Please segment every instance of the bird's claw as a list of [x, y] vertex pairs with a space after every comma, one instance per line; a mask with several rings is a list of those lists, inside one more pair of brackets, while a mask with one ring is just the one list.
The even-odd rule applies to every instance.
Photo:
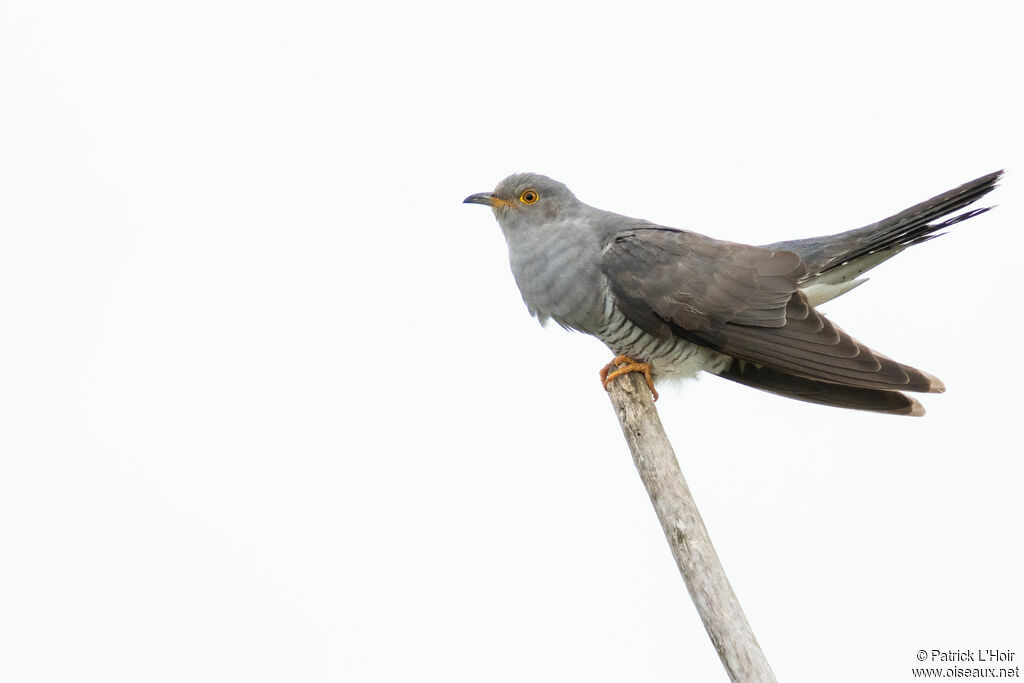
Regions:
[[650, 364], [638, 362], [627, 356], [623, 355], [619, 355], [600, 370], [599, 374], [602, 384], [606, 391], [608, 390], [610, 381], [622, 375], [633, 372], [643, 372], [645, 379], [654, 401], [658, 401], [659, 395], [654, 387]]

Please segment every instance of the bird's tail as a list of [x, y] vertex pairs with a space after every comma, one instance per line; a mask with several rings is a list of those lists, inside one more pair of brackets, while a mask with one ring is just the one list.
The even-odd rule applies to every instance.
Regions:
[[774, 243], [765, 246], [772, 249], [793, 251], [799, 255], [807, 268], [807, 275], [800, 285], [813, 305], [817, 305], [846, 292], [864, 282], [859, 276], [910, 246], [931, 239], [953, 225], [988, 211], [990, 207], [978, 208], [954, 215], [944, 220], [938, 220], [967, 207], [994, 189], [1003, 172], [996, 171], [964, 184], [876, 223], [857, 229], [833, 235]]
[[747, 362], [734, 361], [728, 369], [717, 374], [722, 377], [750, 387], [798, 400], [837, 407], [900, 415], [919, 416], [924, 415], [925, 410], [917, 400], [898, 391], [892, 391], [854, 387], [803, 378], [766, 367]]

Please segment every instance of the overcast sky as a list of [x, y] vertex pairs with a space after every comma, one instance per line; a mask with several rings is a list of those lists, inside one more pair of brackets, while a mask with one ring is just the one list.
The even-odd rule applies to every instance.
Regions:
[[985, 200], [1000, 207], [878, 268], [868, 284], [824, 309], [834, 321], [881, 352], [941, 376], [949, 392], [922, 398], [929, 415], [920, 419], [872, 415], [795, 403], [710, 377], [665, 390], [657, 405], [734, 588], [780, 681], [910, 681], [918, 649], [1008, 648], [1023, 656], [1020, 264], [1024, 205], [1019, 2], [752, 3], [503, 3], [171, 2], [0, 0], [0, 681], [720, 681], [726, 677], [679, 576], [596, 373], [611, 355], [598, 341], [532, 321], [510, 275], [505, 244], [489, 210], [460, 203], [513, 171], [536, 171], [559, 178], [590, 204], [731, 240], [758, 243], [839, 231], [870, 223], [991, 170], [1009, 169], [1002, 187]]

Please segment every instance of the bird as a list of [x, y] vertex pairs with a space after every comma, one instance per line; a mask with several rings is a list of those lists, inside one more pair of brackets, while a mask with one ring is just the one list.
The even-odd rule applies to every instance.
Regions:
[[552, 320], [562, 327], [595, 336], [616, 356], [599, 374], [606, 390], [613, 378], [628, 372], [643, 372], [655, 401], [659, 395], [654, 385], [670, 379], [687, 379], [703, 372], [791, 399], [849, 409], [914, 416], [926, 413], [920, 401], [903, 392], [941, 393], [946, 388], [936, 376], [890, 359], [860, 342], [822, 314], [817, 307], [865, 283], [863, 274], [911, 246], [930, 240], [952, 226], [988, 211], [991, 207], [967, 208], [994, 189], [1003, 172], [997, 170], [870, 225], [826, 236], [784, 241], [758, 246], [732, 242], [595, 208], [580, 201], [564, 183], [536, 173], [517, 173], [504, 178], [493, 191], [468, 195], [463, 203], [490, 206], [507, 243], [511, 269], [529, 313], [544, 324]]

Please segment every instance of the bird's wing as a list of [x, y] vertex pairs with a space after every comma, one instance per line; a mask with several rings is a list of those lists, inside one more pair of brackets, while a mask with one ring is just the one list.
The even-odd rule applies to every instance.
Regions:
[[936, 378], [882, 356], [858, 342], [817, 312], [797, 286], [806, 273], [806, 266], [794, 252], [719, 241], [690, 232], [654, 227], [628, 230], [617, 234], [603, 249], [601, 265], [620, 309], [629, 319], [649, 333], [661, 337], [675, 335], [739, 359], [814, 380], [873, 389], [923, 391], [942, 391], [942, 385]]

